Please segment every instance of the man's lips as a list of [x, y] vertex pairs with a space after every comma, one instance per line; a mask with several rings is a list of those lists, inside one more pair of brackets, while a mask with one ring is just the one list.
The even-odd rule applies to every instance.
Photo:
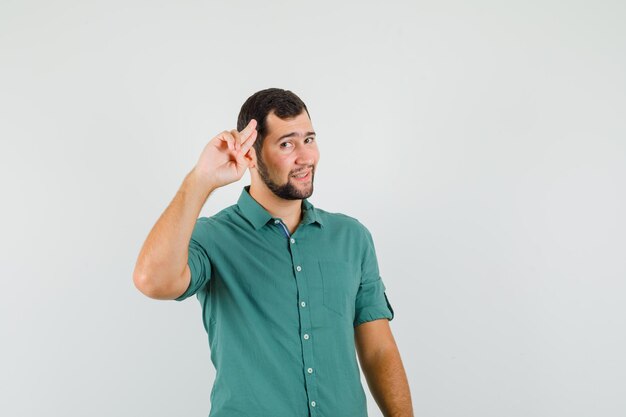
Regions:
[[302, 171], [299, 173], [292, 175], [293, 178], [298, 181], [305, 181], [309, 179], [311, 175], [311, 170], [305, 170], [307, 171]]

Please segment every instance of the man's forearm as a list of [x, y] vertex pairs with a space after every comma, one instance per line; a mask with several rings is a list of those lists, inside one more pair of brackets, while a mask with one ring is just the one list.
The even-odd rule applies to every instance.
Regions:
[[142, 292], [156, 294], [162, 289], [172, 288], [173, 280], [180, 278], [186, 266], [188, 258], [188, 246], [195, 223], [204, 204], [209, 195], [215, 189], [200, 179], [193, 169], [185, 178], [180, 188], [171, 202], [153, 227], [145, 241], [139, 255], [133, 275], [135, 284]]
[[385, 417], [414, 417], [409, 386], [407, 378], [398, 349], [394, 347], [374, 355], [361, 365], [371, 393], [379, 407]]

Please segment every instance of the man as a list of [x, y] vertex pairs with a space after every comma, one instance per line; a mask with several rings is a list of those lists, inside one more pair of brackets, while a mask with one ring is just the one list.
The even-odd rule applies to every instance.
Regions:
[[[385, 416], [413, 417], [409, 388], [402, 362], [388, 323], [394, 315], [379, 274], [373, 241], [367, 229], [354, 218], [317, 209], [306, 199], [312, 195], [319, 151], [307, 107], [294, 93], [280, 89], [267, 89], [255, 93], [242, 105], [236, 129], [220, 133], [205, 146], [196, 165], [186, 177], [178, 193], [152, 229], [141, 250], [133, 276], [136, 287], [150, 298], [183, 300], [193, 295], [200, 301], [216, 376], [211, 395], [210, 417], [367, 417], [366, 400], [361, 383], [355, 350], [373, 396]], [[241, 179], [246, 169], [250, 169], [252, 185], [244, 187], [237, 203], [208, 218], [198, 218], [202, 207], [213, 190]]]

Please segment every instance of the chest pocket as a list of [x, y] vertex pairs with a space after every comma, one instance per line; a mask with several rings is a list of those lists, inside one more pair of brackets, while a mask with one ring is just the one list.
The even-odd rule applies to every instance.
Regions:
[[349, 262], [341, 261], [328, 261], [320, 260], [318, 263], [322, 279], [323, 291], [323, 303], [325, 307], [342, 316], [347, 316], [354, 313], [354, 308], [356, 296], [360, 283], [359, 268]]

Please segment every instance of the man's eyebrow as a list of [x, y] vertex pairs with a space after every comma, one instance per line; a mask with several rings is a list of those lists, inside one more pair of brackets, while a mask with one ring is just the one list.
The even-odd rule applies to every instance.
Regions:
[[[296, 132], [293, 132], [283, 135], [275, 140], [275, 142], [277, 142], [286, 138], [297, 136], [298, 136], [298, 133]], [[316, 135], [316, 133], [312, 131], [308, 132], [306, 132], [305, 137], [314, 136]]]

